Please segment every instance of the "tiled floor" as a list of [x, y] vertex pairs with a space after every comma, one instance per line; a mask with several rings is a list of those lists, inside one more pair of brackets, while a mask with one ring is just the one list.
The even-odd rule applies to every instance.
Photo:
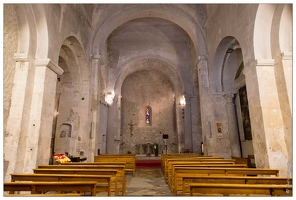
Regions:
[[162, 172], [160, 168], [155, 168], [157, 169], [138, 169], [136, 170], [136, 174], [133, 176], [129, 174], [126, 177], [127, 182], [126, 183], [126, 196], [172, 196], [167, 184], [165, 182]]

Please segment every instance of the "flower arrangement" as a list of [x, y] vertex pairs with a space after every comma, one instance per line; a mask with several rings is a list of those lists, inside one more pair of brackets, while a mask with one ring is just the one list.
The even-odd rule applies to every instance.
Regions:
[[54, 160], [59, 163], [71, 162], [70, 158], [69, 158], [63, 154], [54, 154], [53, 157]]

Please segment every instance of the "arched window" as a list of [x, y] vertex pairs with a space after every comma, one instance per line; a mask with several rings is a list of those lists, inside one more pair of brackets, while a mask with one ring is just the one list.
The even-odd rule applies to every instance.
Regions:
[[147, 106], [145, 112], [145, 122], [148, 126], [148, 124], [151, 125], [151, 118], [152, 120], [151, 116], [151, 112], [152, 110], [150, 106]]

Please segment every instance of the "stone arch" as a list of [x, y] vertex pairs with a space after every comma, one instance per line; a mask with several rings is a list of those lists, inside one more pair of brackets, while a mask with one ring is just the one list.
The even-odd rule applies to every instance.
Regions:
[[[168, 63], [164, 61], [151, 58], [143, 58], [141, 59], [135, 60], [131, 62], [124, 67], [119, 74], [114, 85], [114, 88], [115, 94], [121, 94], [121, 86], [126, 77], [130, 74], [140, 70], [144, 70], [145, 68], [141, 66], [135, 67], [131, 67], [137, 63], [145, 62], [149, 62], [151, 63], [150, 68], [153, 69], [161, 71], [169, 76], [175, 88], [176, 94], [183, 95], [184, 93], [184, 86], [180, 76], [178, 74], [174, 69], [176, 69], [176, 66], [172, 65], [174, 63]], [[159, 68], [161, 67], [158, 66], [163, 65], [164, 67]]]
[[[53, 151], [57, 153], [63, 153], [67, 152], [71, 155], [76, 155], [77, 153], [84, 152], [89, 147], [85, 145], [88, 144], [90, 137], [90, 124], [88, 124], [90, 120], [90, 89], [89, 70], [86, 64], [85, 54], [79, 41], [74, 36], [70, 36], [65, 39], [61, 47], [59, 55], [59, 65], [64, 71], [63, 75], [58, 76], [56, 99], [56, 113], [58, 113], [56, 121], [56, 129], [54, 131], [55, 142]], [[59, 137], [63, 124], [68, 124], [72, 127], [71, 137]], [[90, 155], [84, 155], [85, 156], [92, 156]], [[89, 150], [87, 154], [90, 154]]]
[[[281, 14], [280, 20], [279, 31], [279, 40], [281, 52], [292, 52], [292, 43], [293, 45], [292, 38], [292, 29], [293, 25], [292, 18], [292, 6], [291, 4], [289, 5], [285, 5]], [[277, 16], [274, 17], [277, 18]]]
[[49, 47], [48, 24], [46, 18], [45, 11], [43, 10], [47, 9], [46, 6], [46, 4], [31, 4], [31, 9], [34, 14], [34, 21], [36, 24], [36, 36], [33, 38], [37, 38], [36, 41], [36, 59], [43, 59], [48, 57]]
[[[94, 54], [98, 54], [102, 56], [103, 60], [107, 58], [107, 50], [105, 44], [108, 37], [117, 27], [128, 21], [139, 18], [146, 17], [153, 17], [162, 18], [170, 21], [176, 24], [182, 28], [188, 34], [191, 39], [193, 43], [196, 55], [206, 55], [205, 34], [203, 29], [200, 23], [196, 21], [196, 16], [192, 17], [187, 15], [182, 12], [175, 12], [178, 10], [178, 6], [171, 6], [161, 7], [161, 8], [148, 5], [144, 6], [140, 5], [138, 6], [133, 6], [122, 11], [111, 17], [100, 27], [98, 25], [98, 29], [95, 32], [92, 44], [94, 45], [92, 48]], [[191, 20], [187, 20], [189, 16]]]
[[[231, 86], [234, 86], [234, 81], [235, 75], [241, 62], [242, 62], [242, 54], [239, 43], [234, 37], [229, 36], [222, 39], [217, 48], [215, 54], [213, 61], [213, 65], [212, 70], [210, 73], [211, 87], [211, 91], [212, 93], [216, 93], [225, 92], [225, 88], [226, 89], [228, 93], [236, 89]], [[236, 64], [233, 63], [236, 62]]]
[[272, 58], [271, 51], [271, 33], [270, 35], [271, 30], [272, 22], [274, 11], [276, 6], [273, 4], [260, 4], [258, 8], [255, 21], [254, 32], [254, 51], [255, 59], [261, 60], [262, 59], [270, 59]]
[[[120, 97], [118, 101], [119, 103], [119, 108], [121, 105], [121, 91], [123, 83], [127, 76], [134, 73], [147, 70], [147, 67], [142, 64], [149, 62], [149, 70], [160, 71], [158, 72], [168, 77], [173, 87], [175, 94], [173, 98], [175, 104], [173, 109], [175, 114], [175, 124], [174, 129], [176, 129], [174, 138], [177, 140], [172, 143], [176, 146], [178, 142], [178, 147], [171, 147], [172, 149], [175, 148], [176, 152], [180, 152], [182, 144], [181, 137], [184, 133], [184, 126], [183, 121], [181, 118], [181, 111], [179, 108], [178, 104], [183, 97], [184, 93], [184, 85], [179, 75], [174, 68], [176, 66], [171, 66], [167, 63], [161, 60], [146, 58], [144, 59], [136, 60], [130, 63], [124, 68], [122, 70], [116, 80], [114, 91], [114, 93]], [[116, 116], [120, 117], [119, 118], [118, 123], [121, 124], [122, 122], [119, 112]], [[122, 136], [121, 128], [117, 129], [120, 132], [117, 134]], [[125, 141], [120, 141], [123, 143]], [[144, 110], [143, 113], [144, 115]]]

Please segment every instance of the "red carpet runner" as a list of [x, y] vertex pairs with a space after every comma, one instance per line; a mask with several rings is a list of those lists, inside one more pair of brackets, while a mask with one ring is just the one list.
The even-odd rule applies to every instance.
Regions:
[[136, 168], [161, 168], [161, 160], [136, 160]]

